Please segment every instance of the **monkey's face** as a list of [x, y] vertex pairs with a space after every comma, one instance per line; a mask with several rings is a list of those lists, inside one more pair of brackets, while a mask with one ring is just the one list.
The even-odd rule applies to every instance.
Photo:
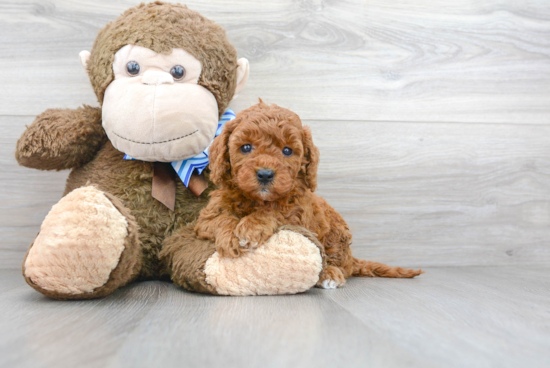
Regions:
[[158, 161], [167, 162], [187, 159], [203, 151], [211, 143], [217, 129], [218, 115], [217, 101], [212, 93], [197, 83], [201, 74], [201, 62], [183, 49], [173, 49], [170, 55], [159, 54], [142, 46], [128, 45], [121, 48], [115, 55], [113, 66], [115, 80], [109, 84], [105, 92], [102, 109], [103, 126], [114, 147], [134, 158], [145, 161]]

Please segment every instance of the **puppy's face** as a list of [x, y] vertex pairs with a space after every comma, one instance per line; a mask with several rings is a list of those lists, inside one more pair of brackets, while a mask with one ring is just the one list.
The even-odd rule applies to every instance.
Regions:
[[234, 120], [228, 122], [220, 135], [215, 139], [210, 148], [210, 180], [223, 186], [237, 189], [250, 199], [265, 201], [273, 201], [283, 198], [299, 186], [304, 189], [315, 190], [317, 181], [317, 169], [319, 161], [319, 152], [313, 143], [309, 127], [303, 127], [298, 115], [276, 105], [268, 105], [260, 101], [260, 103], [240, 112]]
[[295, 121], [271, 119], [263, 119], [259, 121], [244, 121], [235, 128], [229, 138], [228, 147], [231, 171], [231, 175], [233, 182], [243, 193], [248, 198], [265, 201], [273, 201], [285, 197], [295, 187], [304, 159], [304, 139], [302, 125]]

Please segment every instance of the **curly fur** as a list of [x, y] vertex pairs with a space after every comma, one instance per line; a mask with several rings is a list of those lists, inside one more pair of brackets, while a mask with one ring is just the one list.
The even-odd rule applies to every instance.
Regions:
[[[211, 199], [207, 207], [201, 211], [195, 230], [199, 237], [215, 241], [217, 250], [222, 256], [237, 257], [243, 253], [261, 245], [282, 225], [302, 226], [316, 234], [325, 249], [328, 265], [319, 281], [331, 280], [340, 286], [349, 276], [414, 277], [423, 272], [354, 259], [350, 249], [352, 236], [346, 222], [325, 200], [314, 193], [317, 181], [317, 168], [319, 161], [319, 150], [314, 146], [309, 128], [303, 126], [297, 114], [276, 105], [268, 105], [260, 101], [260, 103], [238, 114], [237, 118], [227, 124], [222, 135], [216, 138], [210, 149], [211, 166], [211, 178], [220, 188], [211, 193]], [[272, 169], [275, 173], [273, 181], [267, 185], [260, 184], [256, 172], [260, 169]], [[286, 156], [281, 152], [286, 146], [294, 150], [291, 156]], [[252, 146], [252, 152], [242, 153], [241, 147], [248, 144]]]
[[152, 50], [158, 53], [170, 54], [174, 48], [182, 48], [199, 60], [202, 65], [202, 73], [197, 83], [209, 90], [217, 100], [220, 119], [232, 98], [236, 87], [237, 61], [237, 52], [234, 46], [230, 44], [223, 28], [195, 11], [188, 9], [185, 5], [165, 3], [158, 1], [148, 4], [143, 4], [127, 10], [118, 18], [104, 27], [99, 33], [92, 47], [90, 59], [88, 63], [88, 73], [97, 98], [101, 104], [107, 87], [114, 79], [114, 73], [112, 67], [115, 53], [124, 46], [129, 44], [141, 46]]

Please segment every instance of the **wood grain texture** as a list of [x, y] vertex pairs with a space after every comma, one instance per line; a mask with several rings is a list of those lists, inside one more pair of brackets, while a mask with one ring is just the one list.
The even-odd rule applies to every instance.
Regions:
[[149, 282], [133, 284], [104, 299], [91, 301], [61, 302], [47, 299], [26, 285], [17, 271], [0, 271], [0, 324], [4, 332], [0, 335], [0, 366], [5, 367], [222, 367], [450, 367], [544, 367], [550, 364], [547, 349], [550, 343], [550, 282], [547, 277], [549, 267], [461, 267], [443, 269], [433, 268], [419, 278], [411, 280], [371, 279], [351, 279], [344, 288], [330, 291], [317, 289], [296, 296], [256, 297], [211, 297], [186, 292], [167, 283]]
[[550, 260], [550, 127], [533, 125], [462, 124], [346, 122], [307, 122], [312, 128], [314, 139], [321, 152], [321, 160], [318, 192], [341, 213], [350, 225], [354, 236], [354, 252], [356, 256], [388, 263], [420, 267], [428, 265], [496, 265], [530, 263], [548, 264]]
[[[321, 152], [318, 193], [342, 214], [352, 229], [354, 236], [353, 252], [357, 257], [409, 267], [479, 265], [549, 264], [550, 260], [550, 175], [550, 126], [540, 125], [422, 123], [319, 121], [305, 121], [312, 129], [314, 140]], [[5, 267], [18, 267], [29, 244], [35, 236], [46, 213], [60, 198], [67, 172], [44, 172], [18, 167], [13, 156], [14, 145], [25, 125], [33, 122], [31, 117], [0, 117], [0, 164], [7, 170], [4, 176], [6, 191], [0, 206], [4, 238], [0, 263]]]
[[[250, 106], [260, 97], [293, 109], [306, 119], [350, 120], [520, 123], [548, 124], [550, 108], [550, 7], [545, 0], [523, 2], [487, 0], [461, 1], [443, 5], [437, 1], [391, 1], [377, 0], [331, 1], [317, 0], [256, 2], [211, 0], [187, 2], [190, 7], [213, 19], [226, 28], [240, 55], [251, 59], [250, 83], [234, 105], [239, 109]], [[78, 61], [78, 51], [90, 48], [98, 30], [124, 10], [142, 0], [109, 1], [37, 0], [33, 1], [1, 0], [0, 6], [0, 115], [34, 115], [50, 107], [78, 107], [81, 103], [98, 104]]]

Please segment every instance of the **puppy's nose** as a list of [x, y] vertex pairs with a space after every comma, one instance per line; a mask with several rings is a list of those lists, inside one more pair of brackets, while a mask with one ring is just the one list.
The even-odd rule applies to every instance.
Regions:
[[273, 179], [275, 174], [273, 170], [267, 169], [261, 169], [257, 171], [257, 177], [259, 182], [265, 185], [269, 183], [274, 180]]

